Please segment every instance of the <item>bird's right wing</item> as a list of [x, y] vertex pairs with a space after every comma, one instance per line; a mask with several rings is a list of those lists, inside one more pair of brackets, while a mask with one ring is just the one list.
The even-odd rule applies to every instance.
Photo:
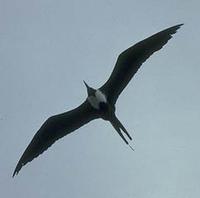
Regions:
[[161, 49], [172, 37], [173, 33], [174, 35], [183, 23], [166, 29], [151, 36], [143, 40], [132, 46], [120, 54], [118, 58], [115, 66], [113, 71], [112, 72], [110, 77], [107, 81], [100, 89], [100, 90], [104, 92], [110, 104], [115, 104], [117, 99], [120, 94], [143, 63], [155, 52]]
[[57, 140], [79, 128], [90, 121], [94, 119], [98, 118], [98, 115], [88, 102], [87, 100], [78, 107], [72, 110], [65, 113], [53, 116], [47, 119], [35, 135], [30, 143], [24, 152], [17, 165], [13, 174], [13, 176], [19, 172], [22, 167], [23, 166], [27, 163], [31, 161], [46, 150]]

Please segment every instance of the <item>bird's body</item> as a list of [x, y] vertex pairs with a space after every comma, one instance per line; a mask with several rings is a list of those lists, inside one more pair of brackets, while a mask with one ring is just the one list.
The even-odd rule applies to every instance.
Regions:
[[181, 24], [166, 29], [151, 36], [143, 40], [132, 46], [120, 54], [118, 58], [115, 66], [112, 72], [110, 77], [103, 86], [98, 89], [91, 88], [84, 82], [87, 88], [88, 96], [86, 100], [78, 107], [70, 111], [57, 115], [48, 118], [35, 135], [21, 157], [14, 171], [13, 176], [19, 172], [22, 167], [27, 163], [31, 161], [46, 150], [57, 140], [72, 132], [91, 121], [95, 119], [101, 118], [110, 122], [115, 129], [126, 144], [130, 146], [123, 133], [132, 141], [132, 138], [125, 128], [116, 116], [115, 111], [115, 105], [118, 98], [121, 93], [137, 71], [144, 62], [155, 52], [159, 50], [171, 39], [173, 34], [175, 34], [182, 24]]
[[115, 109], [114, 105], [110, 105], [107, 100], [106, 97], [106, 96], [101, 90], [97, 89], [96, 91], [95, 89], [94, 95], [89, 95], [87, 98], [87, 99], [90, 104], [94, 109], [95, 110], [97, 111], [101, 118], [105, 120], [109, 120], [109, 119], [113, 114], [114, 116], [115, 110]]

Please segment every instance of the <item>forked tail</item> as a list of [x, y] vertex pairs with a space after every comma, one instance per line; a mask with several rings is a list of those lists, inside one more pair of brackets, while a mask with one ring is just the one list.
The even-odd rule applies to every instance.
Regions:
[[112, 125], [115, 129], [126, 144], [133, 150], [135, 150], [129, 145], [128, 141], [127, 141], [122, 133], [122, 131], [127, 135], [130, 140], [132, 140], [132, 138], [125, 128], [122, 124], [118, 119], [116, 116], [117, 115], [113, 115], [111, 119], [110, 120], [110, 121]]

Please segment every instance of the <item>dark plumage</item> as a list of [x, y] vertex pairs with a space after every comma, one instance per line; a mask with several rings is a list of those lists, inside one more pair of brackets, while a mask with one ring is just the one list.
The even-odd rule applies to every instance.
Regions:
[[88, 91], [88, 98], [78, 107], [73, 110], [69, 111], [65, 113], [53, 116], [47, 119], [45, 123], [41, 127], [35, 135], [30, 143], [24, 152], [17, 165], [14, 171], [13, 176], [19, 172], [22, 167], [27, 163], [31, 161], [47, 149], [57, 140], [79, 128], [93, 119], [102, 118], [106, 120], [110, 121], [113, 126], [119, 134], [126, 144], [128, 144], [128, 142], [123, 135], [122, 132], [124, 132], [130, 140], [132, 139], [125, 128], [118, 119], [115, 114], [115, 104], [120, 94], [143, 63], [148, 58], [155, 52], [161, 49], [183, 24], [181, 24], [169, 28], [157, 33], [150, 37], [139, 42], [126, 50], [119, 55], [118, 59], [109, 79], [107, 81], [103, 86], [99, 88], [100, 93], [97, 90], [90, 87], [85, 83]]
[[117, 99], [120, 94], [143, 63], [155, 52], [161, 49], [172, 37], [172, 35], [176, 33], [176, 31], [184, 24], [180, 24], [169, 28], [155, 34], [141, 41], [124, 51], [119, 55], [113, 71], [112, 72], [110, 77], [107, 81], [100, 89], [101, 90], [106, 94], [110, 103], [115, 104]]

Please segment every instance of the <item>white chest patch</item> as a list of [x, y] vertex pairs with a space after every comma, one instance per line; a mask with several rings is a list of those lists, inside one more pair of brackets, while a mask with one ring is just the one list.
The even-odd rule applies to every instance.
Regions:
[[89, 102], [92, 106], [93, 107], [96, 109], [99, 109], [99, 103], [101, 102], [105, 102], [106, 104], [107, 101], [106, 96], [99, 90], [98, 89], [95, 93], [95, 96], [89, 96], [88, 99]]

